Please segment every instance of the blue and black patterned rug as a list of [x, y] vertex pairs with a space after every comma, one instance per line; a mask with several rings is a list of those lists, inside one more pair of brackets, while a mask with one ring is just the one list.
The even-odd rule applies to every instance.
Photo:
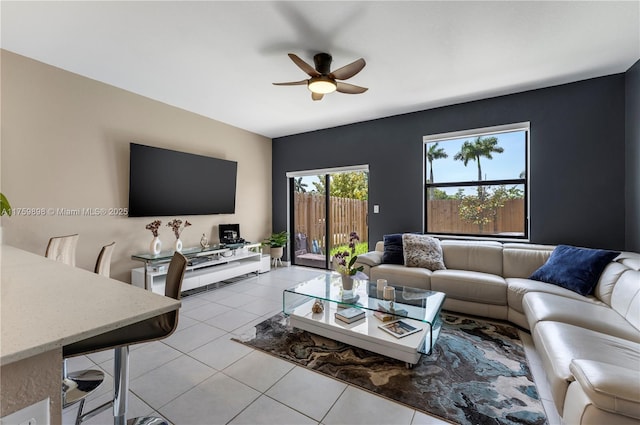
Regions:
[[523, 425], [546, 424], [546, 417], [528, 366], [523, 347], [515, 327], [442, 313], [443, 327], [432, 354], [422, 356], [420, 362], [408, 370], [404, 363], [358, 348], [297, 329], [292, 329], [286, 316], [279, 314], [257, 325], [255, 333], [235, 340], [247, 345], [406, 405], [410, 407], [458, 424], [502, 424]]

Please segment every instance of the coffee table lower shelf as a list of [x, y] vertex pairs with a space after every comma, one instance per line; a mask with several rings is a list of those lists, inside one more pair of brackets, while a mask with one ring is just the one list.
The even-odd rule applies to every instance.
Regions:
[[406, 318], [402, 320], [422, 330], [398, 339], [378, 327], [382, 322], [373, 316], [373, 311], [365, 310], [365, 318], [349, 324], [336, 319], [334, 314], [337, 310], [337, 303], [325, 302], [325, 307], [323, 313], [312, 313], [311, 308], [315, 300], [311, 300], [298, 306], [289, 312], [290, 324], [297, 328], [386, 356], [405, 362], [409, 368], [419, 361], [421, 354], [428, 354], [432, 351], [430, 343], [436, 340], [440, 329], [439, 325], [433, 329], [428, 323]]

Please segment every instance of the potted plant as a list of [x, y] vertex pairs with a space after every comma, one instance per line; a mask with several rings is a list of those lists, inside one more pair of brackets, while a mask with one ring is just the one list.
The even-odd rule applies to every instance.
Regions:
[[12, 216], [12, 211], [11, 206], [8, 201], [4, 194], [0, 193], [0, 216], [7, 214], [8, 216]]
[[279, 260], [283, 256], [284, 248], [287, 242], [289, 234], [285, 231], [281, 231], [283, 232], [273, 233], [266, 239], [262, 243], [263, 246], [270, 246], [270, 256], [274, 261]]
[[364, 266], [353, 267], [357, 259], [356, 250], [356, 244], [360, 239], [356, 232], [351, 232], [349, 242], [349, 251], [338, 252], [334, 256], [334, 260], [337, 264], [336, 267], [337, 271], [341, 274], [343, 289], [349, 291], [353, 289], [353, 282], [352, 278], [359, 272], [363, 272]]

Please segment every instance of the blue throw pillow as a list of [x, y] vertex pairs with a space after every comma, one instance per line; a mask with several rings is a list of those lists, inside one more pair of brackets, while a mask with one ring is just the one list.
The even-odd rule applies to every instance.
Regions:
[[573, 291], [584, 296], [588, 295], [592, 293], [605, 267], [615, 258], [621, 253], [619, 252], [582, 248], [564, 245], [558, 245], [554, 250], [547, 262], [533, 273], [529, 278], [533, 280], [554, 284]]
[[402, 234], [391, 234], [389, 235], [384, 235], [383, 238], [384, 250], [382, 260], [382, 264], [396, 264], [403, 265], [404, 263], [403, 245]]

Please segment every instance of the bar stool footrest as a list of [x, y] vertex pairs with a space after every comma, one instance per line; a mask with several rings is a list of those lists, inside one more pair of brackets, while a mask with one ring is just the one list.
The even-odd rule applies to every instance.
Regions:
[[127, 425], [170, 425], [165, 419], [156, 417], [139, 417], [137, 418], [132, 418], [127, 421]]

